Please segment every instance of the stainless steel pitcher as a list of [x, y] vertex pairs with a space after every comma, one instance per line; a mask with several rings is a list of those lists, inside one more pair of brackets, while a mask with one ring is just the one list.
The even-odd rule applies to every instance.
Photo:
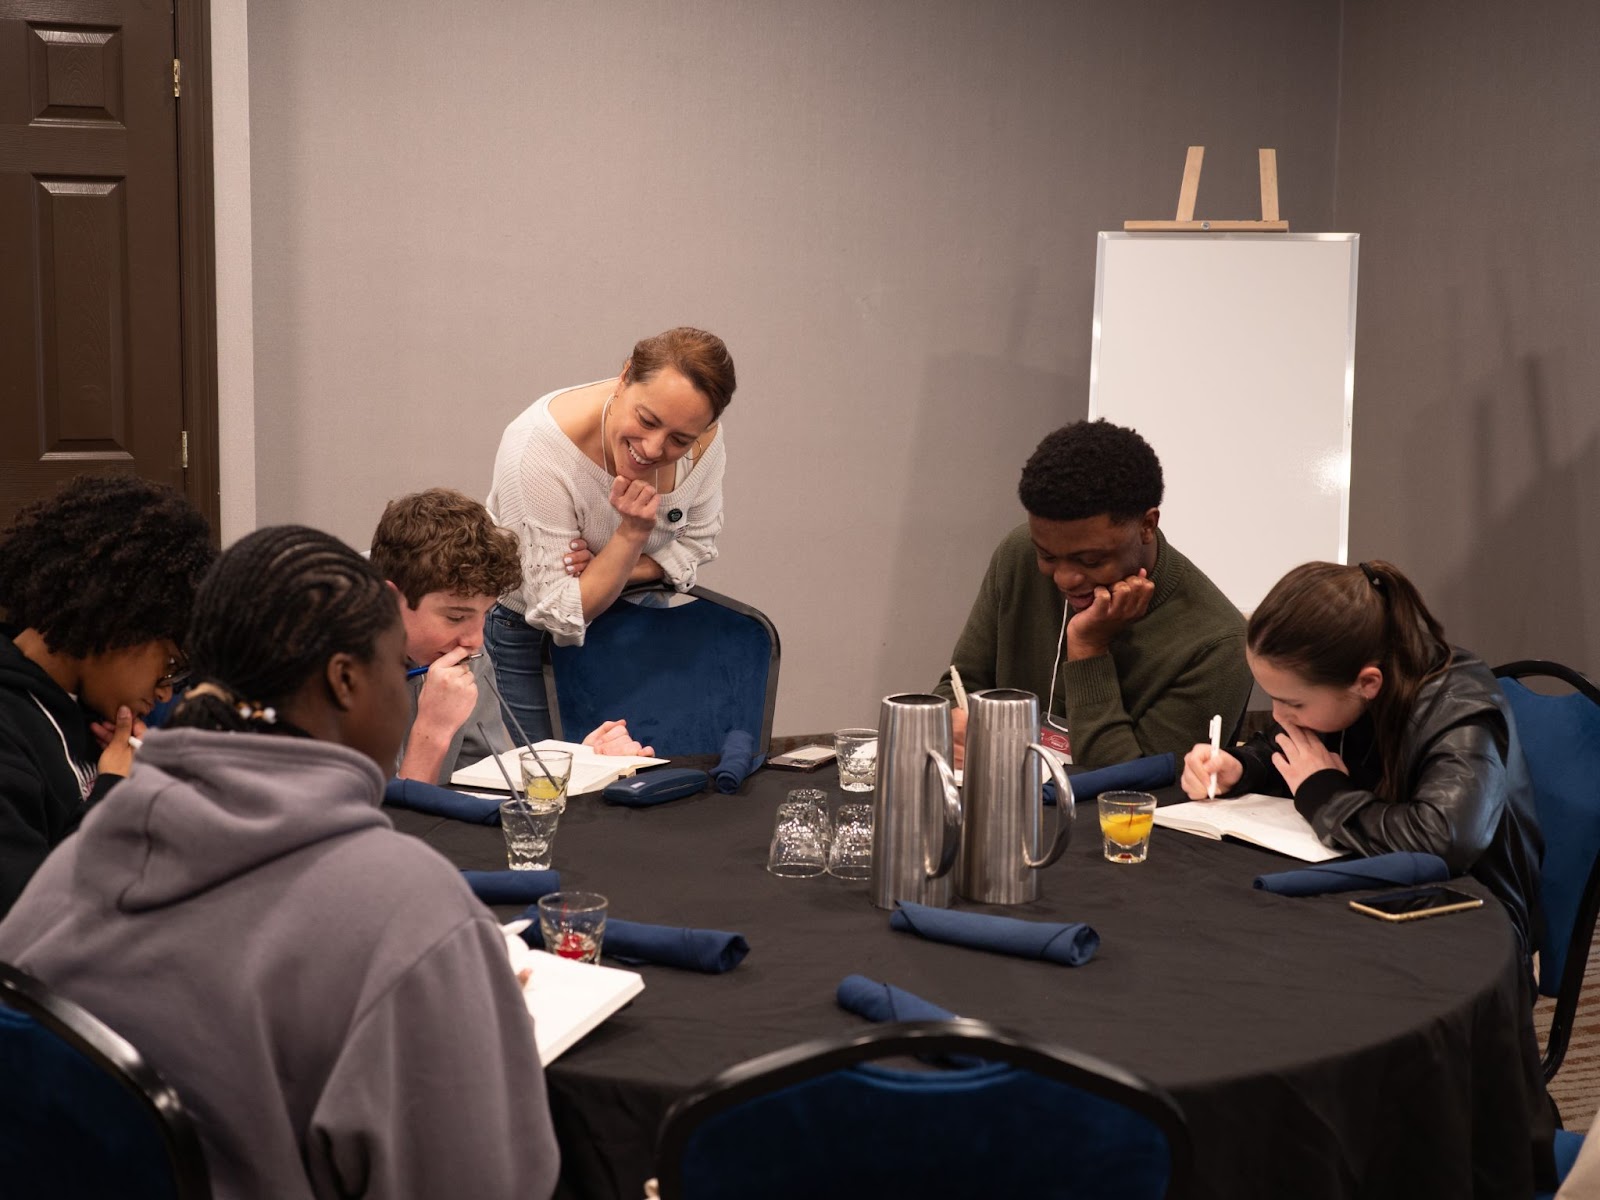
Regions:
[[952, 742], [949, 702], [937, 695], [905, 694], [884, 697], [880, 710], [872, 853], [872, 903], [881, 908], [892, 908], [898, 899], [932, 906], [947, 907], [951, 898], [950, 872], [959, 850], [962, 815], [961, 797], [949, 764]]
[[[1039, 700], [1033, 693], [1011, 689], [987, 689], [970, 694], [963, 778], [964, 817], [955, 891], [964, 898], [991, 904], [1019, 904], [1037, 899], [1039, 891], [1038, 869], [1055, 862], [1071, 842], [1075, 806], [1070, 782], [1055, 759], [1036, 742], [1039, 726]], [[1057, 793], [1057, 830], [1048, 852], [1041, 854], [1043, 815], [1041, 764], [1049, 771]]]

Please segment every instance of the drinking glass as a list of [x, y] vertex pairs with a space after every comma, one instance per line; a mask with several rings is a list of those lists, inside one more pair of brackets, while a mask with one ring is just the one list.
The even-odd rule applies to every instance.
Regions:
[[800, 878], [821, 875], [826, 867], [825, 843], [818, 829], [815, 806], [808, 802], [786, 802], [778, 804], [773, 837], [769, 850], [768, 872], [781, 877]]
[[1119, 863], [1140, 863], [1146, 860], [1156, 804], [1155, 796], [1140, 792], [1119, 791], [1102, 793], [1099, 799], [1099, 817], [1106, 860]]
[[572, 754], [568, 751], [548, 749], [534, 749], [530, 747], [521, 751], [518, 756], [523, 790], [529, 800], [547, 800], [556, 802], [564, 812], [572, 767]]
[[552, 864], [553, 842], [559, 820], [564, 808], [564, 802], [559, 800], [518, 800], [506, 800], [500, 806], [501, 827], [506, 841], [508, 865], [512, 870], [549, 870]]
[[538, 901], [540, 927], [546, 951], [561, 957], [586, 962], [596, 962], [600, 956], [607, 915], [607, 898], [596, 893], [576, 891], [562, 891], [544, 895]]
[[853, 728], [836, 731], [834, 740], [842, 790], [850, 792], [872, 791], [875, 786], [878, 743], [877, 729]]
[[820, 789], [804, 788], [791, 790], [787, 795], [787, 802], [809, 804], [815, 811], [817, 827], [825, 849], [830, 839], [830, 822], [827, 793]]
[[836, 877], [849, 880], [870, 879], [873, 829], [873, 809], [871, 804], [843, 804], [838, 809], [828, 861], [828, 872]]

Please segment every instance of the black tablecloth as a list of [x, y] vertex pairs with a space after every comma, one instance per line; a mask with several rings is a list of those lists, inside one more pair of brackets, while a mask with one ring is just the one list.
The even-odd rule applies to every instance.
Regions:
[[[1146, 864], [1131, 866], [1104, 862], [1093, 805], [1079, 809], [1072, 849], [1042, 875], [1042, 898], [1031, 905], [988, 910], [1017, 916], [1088, 921], [1104, 939], [1093, 962], [1074, 969], [931, 943], [889, 929], [888, 914], [870, 905], [867, 883], [778, 879], [763, 870], [775, 806], [792, 787], [823, 787], [834, 803], [871, 798], [842, 793], [832, 770], [808, 775], [761, 771], [734, 796], [707, 794], [641, 811], [608, 807], [592, 796], [573, 798], [558, 832], [554, 856], [565, 886], [601, 891], [618, 918], [740, 931], [752, 948], [742, 966], [720, 977], [643, 966], [644, 993], [546, 1070], [563, 1159], [561, 1196], [635, 1198], [652, 1169], [655, 1134], [667, 1108], [687, 1087], [735, 1063], [797, 1042], [859, 1030], [861, 1020], [835, 1007], [834, 986], [852, 971], [898, 985], [956, 1012], [1107, 1059], [1167, 1088], [1182, 1106], [1194, 1138], [1201, 1196], [1224, 1199], [1527, 1197], [1533, 1193], [1531, 1131], [1544, 1104], [1524, 982], [1509, 922], [1494, 899], [1478, 910], [1394, 926], [1352, 912], [1345, 896], [1290, 899], [1252, 889], [1253, 876], [1294, 864], [1268, 852], [1157, 828]], [[419, 835], [464, 868], [504, 866], [500, 831], [391, 809], [397, 827]], [[1472, 880], [1456, 885], [1487, 897]]]

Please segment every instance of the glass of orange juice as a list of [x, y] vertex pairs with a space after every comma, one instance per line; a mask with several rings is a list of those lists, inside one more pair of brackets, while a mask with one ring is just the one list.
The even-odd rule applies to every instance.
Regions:
[[1140, 863], [1146, 860], [1156, 804], [1155, 797], [1147, 793], [1124, 791], [1102, 793], [1099, 798], [1099, 817], [1106, 860], [1118, 863]]

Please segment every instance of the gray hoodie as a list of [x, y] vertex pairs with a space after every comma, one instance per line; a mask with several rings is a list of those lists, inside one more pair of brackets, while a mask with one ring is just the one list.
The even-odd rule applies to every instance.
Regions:
[[379, 809], [384, 779], [369, 758], [337, 745], [299, 738], [173, 730], [151, 732], [131, 774], [44, 863], [0, 928], [0, 958], [31, 972], [126, 1036], [178, 1091], [197, 1119], [217, 1197], [548, 1197], [553, 1190], [559, 1164], [533, 1032], [497, 926], [450, 863], [419, 841], [397, 833]]

